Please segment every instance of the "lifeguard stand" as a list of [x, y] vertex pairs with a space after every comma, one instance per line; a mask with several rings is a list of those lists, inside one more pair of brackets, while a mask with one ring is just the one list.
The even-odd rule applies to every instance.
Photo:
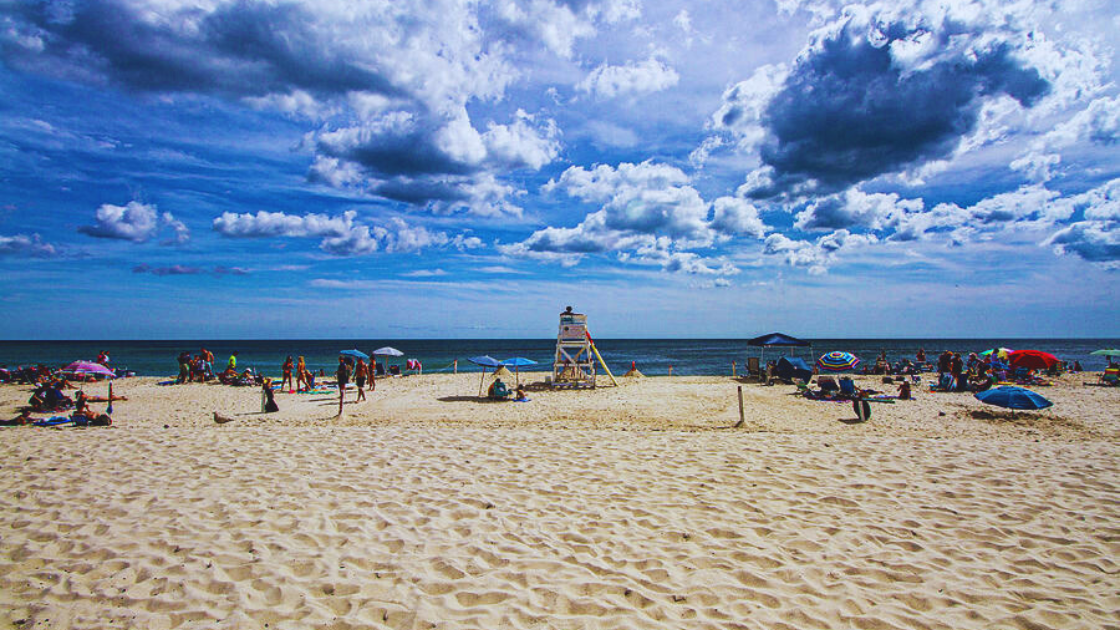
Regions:
[[592, 352], [592, 343], [587, 330], [586, 315], [572, 312], [570, 305], [560, 316], [559, 329], [552, 378], [553, 387], [595, 387], [596, 383], [594, 358]]

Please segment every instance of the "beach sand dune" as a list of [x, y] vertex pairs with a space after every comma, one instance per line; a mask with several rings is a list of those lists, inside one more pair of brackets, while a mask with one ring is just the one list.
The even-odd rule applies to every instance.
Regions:
[[[398, 379], [380, 384], [375, 399], [333, 419], [328, 396], [280, 396], [281, 414], [256, 415], [259, 392], [207, 386], [158, 387], [144, 379], [132, 382], [110, 429], [6, 429], [0, 490], [0, 628], [1120, 628], [1120, 496], [1113, 391], [1054, 387], [1046, 395], [1079, 408], [1080, 417], [991, 414], [962, 396], [878, 406], [868, 424], [849, 424], [850, 406], [793, 399], [786, 388], [746, 386], [747, 429], [727, 429], [737, 418], [736, 384], [726, 379], [643, 379], [636, 385], [578, 393], [531, 392], [531, 403], [479, 403], [464, 398], [479, 381], [466, 376]], [[228, 425], [214, 425], [213, 410], [239, 417]], [[3, 388], [9, 406], [22, 393]]]

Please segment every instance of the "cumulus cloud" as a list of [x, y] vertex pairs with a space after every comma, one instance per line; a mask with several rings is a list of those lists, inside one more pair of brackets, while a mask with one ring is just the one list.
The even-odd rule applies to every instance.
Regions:
[[1096, 99], [1032, 143], [1027, 151], [1010, 163], [1010, 168], [1024, 173], [1033, 182], [1047, 182], [1054, 176], [1054, 170], [1061, 162], [1061, 150], [1085, 143], [1106, 146], [1115, 146], [1120, 138], [1120, 97], [1102, 97]]
[[449, 117], [428, 115], [420, 116], [407, 111], [393, 111], [357, 126], [321, 130], [308, 137], [319, 155], [311, 170], [312, 179], [337, 187], [350, 186], [363, 187], [378, 195], [416, 205], [426, 205], [437, 213], [464, 211], [484, 216], [507, 214], [520, 215], [521, 209], [508, 200], [517, 194], [516, 188], [497, 182], [495, 174], [522, 169], [536, 170], [556, 159], [560, 149], [559, 130], [553, 120], [538, 121], [531, 115], [519, 110], [510, 124], [490, 123], [485, 133], [477, 132], [464, 109], [460, 108]]
[[293, 215], [280, 212], [259, 211], [255, 214], [226, 212], [214, 220], [213, 229], [221, 235], [233, 238], [268, 238], [287, 237], [320, 239], [320, 249], [335, 256], [360, 256], [382, 251], [393, 253], [417, 252], [428, 248], [450, 246], [462, 250], [482, 247], [482, 241], [476, 237], [460, 234], [453, 237], [443, 232], [432, 231], [422, 226], [411, 225], [399, 217], [392, 218], [384, 225], [367, 225], [358, 223], [356, 211], [349, 211], [337, 216], [319, 214]]
[[330, 186], [347, 187], [444, 212], [466, 211], [494, 215], [521, 212], [511, 200], [519, 191], [507, 185], [495, 186], [489, 182], [519, 169], [539, 169], [559, 155], [559, 133], [554, 123], [519, 112], [510, 120], [472, 122], [467, 105], [500, 99], [519, 73], [516, 59], [545, 50], [568, 57], [576, 40], [594, 34], [599, 25], [619, 23], [640, 16], [640, 3], [633, 0], [472, 3], [455, 0], [343, 3], [218, 0], [201, 4], [164, 3], [158, 0], [99, 0], [62, 4], [35, 0], [6, 7], [0, 60], [17, 69], [142, 92], [211, 95], [326, 123], [303, 144], [315, 154], [309, 178]]
[[577, 85], [577, 89], [604, 98], [611, 98], [631, 94], [644, 94], [660, 91], [674, 86], [679, 82], [680, 76], [675, 70], [656, 58], [652, 57], [644, 61], [628, 63], [620, 66], [602, 64], [590, 73], [582, 82]]
[[55, 246], [42, 240], [39, 234], [16, 234], [9, 236], [0, 235], [0, 256], [24, 256], [45, 258], [56, 256], [59, 252]]
[[1081, 210], [1084, 220], [1073, 222], [1057, 232], [1044, 242], [1060, 255], [1074, 255], [1108, 269], [1120, 269], [1120, 177], [1085, 193], [1069, 198], [1069, 204], [1076, 210]]
[[[755, 207], [741, 198], [723, 197], [710, 204], [691, 186], [689, 176], [676, 167], [647, 161], [639, 164], [621, 163], [617, 167], [598, 165], [590, 169], [573, 166], [543, 187], [545, 192], [561, 191], [571, 197], [601, 206], [573, 227], [547, 227], [536, 231], [522, 242], [499, 245], [498, 250], [507, 256], [524, 257], [570, 265], [578, 264], [586, 255], [619, 252], [620, 261], [642, 264], [656, 264], [669, 272], [730, 274], [738, 271], [726, 261], [712, 261], [687, 250], [712, 246], [717, 240], [737, 236], [761, 237], [767, 231]], [[714, 219], [708, 219], [714, 208]]]
[[795, 227], [804, 231], [834, 230], [854, 228], [883, 229], [903, 215], [921, 212], [924, 208], [924, 202], [920, 199], [902, 199], [895, 193], [884, 194], [880, 193], [866, 194], [855, 187], [841, 194], [827, 196], [813, 201], [796, 216]]
[[133, 201], [123, 206], [104, 204], [97, 209], [95, 217], [95, 225], [78, 227], [78, 231], [89, 236], [100, 238], [126, 240], [138, 243], [146, 242], [156, 236], [162, 227], [169, 227], [175, 234], [167, 243], [172, 244], [181, 244], [187, 242], [190, 237], [188, 228], [170, 213], [159, 214], [155, 205]]
[[842, 229], [820, 237], [813, 241], [794, 240], [780, 233], [773, 233], [765, 239], [763, 254], [770, 256], [780, 257], [789, 265], [797, 267], [805, 267], [811, 275], [821, 275], [827, 273], [829, 266], [833, 264], [838, 256], [844, 251], [863, 247], [876, 243], [878, 239], [873, 235], [854, 234]]
[[742, 150], [756, 151], [762, 166], [770, 169], [768, 176], [749, 192], [758, 197], [839, 191], [884, 174], [906, 171], [951, 156], [965, 137], [975, 131], [984, 105], [1002, 99], [1020, 109], [1035, 106], [1053, 90], [1054, 70], [1037, 51], [1045, 38], [1037, 33], [1028, 38], [1002, 21], [1007, 15], [994, 8], [991, 14], [955, 7], [875, 5], [849, 5], [832, 21], [813, 33], [808, 44], [790, 67], [776, 65], [759, 68], [751, 78], [730, 88], [711, 123], [713, 130], [733, 135]]

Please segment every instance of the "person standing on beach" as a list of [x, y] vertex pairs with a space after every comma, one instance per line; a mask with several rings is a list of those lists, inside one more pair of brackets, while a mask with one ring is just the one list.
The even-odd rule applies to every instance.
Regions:
[[303, 390], [303, 387], [306, 383], [305, 373], [306, 371], [305, 361], [303, 356], [299, 356], [296, 367], [296, 389], [297, 393]]
[[336, 372], [337, 383], [339, 391], [339, 410], [338, 415], [340, 418], [343, 414], [343, 410], [346, 387], [348, 383], [350, 374], [350, 370], [343, 357], [339, 357], [339, 365]]
[[364, 388], [366, 380], [367, 368], [363, 360], [359, 357], [354, 372], [354, 376], [357, 393], [355, 402], [366, 400], [364, 392]]
[[290, 389], [293, 387], [292, 382], [293, 358], [289, 354], [282, 366], [282, 372], [283, 374], [281, 388], [282, 390], [286, 384]]
[[376, 387], [376, 360], [375, 356], [372, 356], [368, 367], [369, 387], [370, 392], [375, 391]]

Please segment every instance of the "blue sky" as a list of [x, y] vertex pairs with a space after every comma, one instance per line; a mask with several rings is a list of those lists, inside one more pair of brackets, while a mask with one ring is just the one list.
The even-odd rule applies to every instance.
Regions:
[[548, 337], [567, 303], [590, 315], [591, 330], [603, 337], [748, 337], [778, 329], [809, 337], [1115, 336], [1120, 290], [1120, 94], [1116, 67], [1120, 11], [1108, 0], [899, 2], [847, 5], [809, 0], [670, 2], [619, 0], [280, 2], [205, 0], [104, 0], [53, 2], [0, 0], [0, 312], [5, 338]]

